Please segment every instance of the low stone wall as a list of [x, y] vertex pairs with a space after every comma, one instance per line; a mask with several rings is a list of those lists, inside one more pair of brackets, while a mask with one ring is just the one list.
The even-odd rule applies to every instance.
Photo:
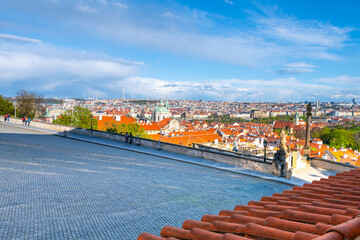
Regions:
[[312, 158], [314, 159], [310, 159], [310, 166], [314, 167], [319, 168], [330, 170], [337, 172], [339, 172], [350, 171], [351, 169], [355, 169], [358, 168], [354, 166], [341, 163], [323, 159], [317, 158]]
[[[215, 148], [199, 144], [196, 144], [196, 145], [199, 149], [204, 150], [210, 152], [218, 153], [228, 155], [234, 156], [238, 157], [252, 160], [264, 162], [264, 157], [261, 157], [253, 155], [247, 153], [239, 152], [234, 152], [232, 151]], [[266, 160], [270, 162], [271, 162], [274, 160], [267, 158]]]
[[[249, 169], [251, 169], [263, 172], [272, 173], [273, 169], [271, 163], [272, 162], [264, 162], [260, 160], [249, 159], [245, 157], [242, 157], [234, 153], [217, 153], [195, 148], [172, 144], [168, 143], [160, 142], [148, 139], [139, 138], [133, 137], [133, 144], [139, 144], [143, 146], [160, 149], [176, 153], [184, 154], [190, 156], [199, 157], [219, 162], [233, 165]], [[97, 137], [114, 140], [125, 142], [125, 136], [121, 134], [117, 134], [106, 132], [94, 130], [93, 129], [92, 134], [90, 129], [82, 129], [78, 128], [71, 131], [72, 132], [78, 134]]]
[[[29, 125], [38, 128], [47, 129], [56, 131], [61, 132], [67, 131], [71, 131], [75, 129], [74, 127], [61, 125], [44, 123], [33, 121], [31, 121]], [[18, 118], [10, 117], [9, 122], [10, 123], [21, 125], [24, 125], [22, 121], [22, 119]], [[2, 121], [4, 120], [4, 116], [0, 116], [0, 121]]]

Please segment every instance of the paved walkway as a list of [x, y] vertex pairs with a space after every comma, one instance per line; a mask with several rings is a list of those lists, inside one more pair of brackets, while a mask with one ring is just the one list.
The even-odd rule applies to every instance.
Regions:
[[[289, 185], [202, 166], [181, 161], [175, 161], [168, 158], [120, 149], [123, 145], [128, 148], [127, 144], [116, 142], [119, 147], [107, 147], [102, 139], [97, 139], [95, 144], [87, 142], [89, 139], [83, 137], [81, 141], [52, 135], [25, 127], [20, 128], [1, 123], [0, 128], [0, 239], [135, 239], [142, 232], [159, 233], [162, 227], [167, 224], [180, 227], [183, 221], [189, 218], [199, 220], [205, 214], [217, 214], [222, 209], [233, 209], [236, 204], [246, 204], [251, 200], [258, 200], [263, 196], [289, 189]], [[146, 150], [134, 145], [134, 150]], [[152, 149], [155, 152], [167, 152]]]

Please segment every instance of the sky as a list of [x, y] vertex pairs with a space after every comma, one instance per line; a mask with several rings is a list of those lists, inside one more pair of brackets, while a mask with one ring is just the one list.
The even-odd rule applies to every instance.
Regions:
[[4, 96], [15, 96], [20, 89], [38, 92], [47, 97], [72, 97], [121, 98], [124, 88], [126, 98], [157, 99], [161, 98], [199, 100], [272, 102], [311, 101], [350, 101], [354, 98], [360, 100], [360, 2], [356, 0], [337, 1], [333, 0], [275, 0], [271, 1], [249, 0], [109, 0], [0, 0], [0, 94]]

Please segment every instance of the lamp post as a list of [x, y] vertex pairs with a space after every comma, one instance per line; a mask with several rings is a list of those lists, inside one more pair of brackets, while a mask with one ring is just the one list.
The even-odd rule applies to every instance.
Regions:
[[92, 124], [93, 120], [93, 115], [90, 116], [91, 120], [91, 135], [93, 131], [93, 122]]
[[267, 145], [268, 143], [265, 138], [263, 143], [264, 147], [264, 162], [266, 162], [266, 155]]
[[15, 113], [15, 119], [17, 117], [16, 110], [16, 100], [14, 101]]

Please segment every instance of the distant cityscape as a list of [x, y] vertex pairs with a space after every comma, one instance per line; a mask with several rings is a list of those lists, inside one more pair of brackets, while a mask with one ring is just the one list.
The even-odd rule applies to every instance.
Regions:
[[[89, 109], [93, 119], [97, 122], [95, 130], [104, 131], [109, 131], [122, 124], [137, 124], [146, 134], [148, 138], [158, 141], [198, 148], [213, 148], [258, 156], [263, 156], [266, 142], [267, 148], [266, 157], [272, 158], [279, 147], [280, 141], [280, 130], [285, 129], [287, 134], [286, 143], [289, 149], [296, 150], [302, 155], [305, 144], [305, 137], [306, 119], [305, 114], [307, 102], [272, 103], [268, 102], [235, 102], [175, 100], [160, 99], [156, 100], [142, 99], [126, 99], [124, 95], [121, 99], [98, 99], [94, 98], [84, 99], [61, 99], [57, 98], [51, 99], [44, 99], [48, 122], [56, 121], [69, 110], [73, 111], [76, 106]], [[360, 107], [355, 98], [350, 102], [323, 102], [317, 101], [309, 103], [313, 105], [311, 125], [310, 157], [326, 159], [353, 165], [360, 166], [359, 140], [358, 134], [360, 126]], [[336, 142], [324, 138], [326, 129], [338, 129], [340, 125], [344, 131], [352, 129], [355, 144]], [[42, 116], [38, 116], [38, 121], [43, 121]]]

